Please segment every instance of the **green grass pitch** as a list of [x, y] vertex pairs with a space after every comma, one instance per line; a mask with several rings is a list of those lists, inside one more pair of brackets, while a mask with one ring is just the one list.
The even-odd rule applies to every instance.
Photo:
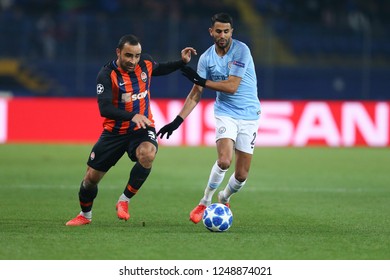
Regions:
[[[75, 145], [5, 144], [0, 146], [0, 260], [71, 260], [90, 259], [115, 260], [119, 259], [158, 260], [248, 259], [259, 260], [390, 260], [390, 148], [256, 148], [247, 184], [241, 192], [232, 197], [233, 224], [229, 231], [222, 233], [211, 233], [201, 224], [194, 225], [188, 219], [189, 212], [197, 204], [203, 193], [210, 169], [216, 158], [215, 147], [171, 147], [161, 146], [149, 178], [130, 204], [131, 219], [126, 222], [116, 219], [115, 204], [127, 181], [132, 162], [124, 156], [99, 184], [99, 193], [93, 207], [93, 221], [90, 225], [81, 227], [65, 227], [65, 222], [79, 213], [78, 189], [86, 168], [85, 163], [92, 145]], [[232, 167], [224, 179], [223, 188], [232, 172]]]

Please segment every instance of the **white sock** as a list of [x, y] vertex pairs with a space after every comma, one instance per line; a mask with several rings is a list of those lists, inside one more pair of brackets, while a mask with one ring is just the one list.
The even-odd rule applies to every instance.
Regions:
[[226, 200], [229, 201], [230, 197], [235, 193], [237, 192], [245, 185], [246, 181], [246, 180], [242, 182], [239, 181], [235, 178], [234, 173], [233, 173], [229, 179], [229, 181], [223, 192], [223, 195]]
[[118, 200], [118, 203], [120, 201], [124, 201], [129, 202], [130, 200], [130, 198], [129, 198], [125, 195], [122, 193]]
[[216, 161], [211, 170], [211, 171], [207, 185], [204, 192], [204, 196], [201, 201], [200, 203], [203, 204], [207, 205], [211, 203], [212, 197], [218, 187], [219, 187], [223, 180], [227, 169], [225, 170], [221, 169], [218, 165]]
[[90, 220], [92, 219], [92, 211], [86, 212], [81, 211], [80, 214], [86, 218]]

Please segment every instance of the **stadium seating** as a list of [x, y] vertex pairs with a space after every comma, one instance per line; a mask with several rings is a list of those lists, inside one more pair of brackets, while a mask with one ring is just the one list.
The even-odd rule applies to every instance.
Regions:
[[[12, 1], [8, 7], [0, 6], [0, 59], [12, 59], [39, 78], [41, 84], [40, 91], [25, 85], [2, 75], [0, 91], [12, 91], [15, 96], [95, 96], [94, 87], [96, 75], [103, 63], [115, 57], [115, 49], [118, 38], [125, 33], [134, 33], [140, 37], [144, 50], [160, 62], [178, 58], [178, 52], [185, 46], [194, 46], [201, 54], [212, 42], [207, 34], [211, 14], [225, 10], [235, 17], [234, 37], [247, 43], [250, 47], [256, 63], [259, 80], [259, 94], [262, 99], [390, 99], [390, 51], [390, 5], [381, 0], [365, 1], [331, 0], [327, 1], [257, 0], [247, 2], [254, 6], [244, 6], [236, 1], [209, 1], [203, 0], [167, 1], [164, 7], [154, 0], [140, 1], [73, 1], [69, 2], [53, 1], [48, 7], [46, 1]], [[188, 82], [177, 73], [165, 78], [154, 78], [153, 93], [156, 97], [185, 98]], [[131, 9], [130, 3], [136, 3], [138, 9]], [[190, 64], [196, 68], [197, 57]], [[42, 80], [48, 83], [42, 85]]]

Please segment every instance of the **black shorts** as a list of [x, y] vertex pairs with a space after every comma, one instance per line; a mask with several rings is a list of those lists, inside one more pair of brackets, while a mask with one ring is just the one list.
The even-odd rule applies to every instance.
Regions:
[[129, 157], [133, 162], [137, 161], [136, 152], [137, 147], [143, 142], [150, 142], [158, 148], [155, 128], [149, 127], [146, 129], [141, 129], [129, 134], [114, 134], [108, 131], [104, 130], [98, 140], [93, 147], [88, 159], [87, 165], [99, 171], [107, 172], [111, 167], [115, 165], [126, 151]]

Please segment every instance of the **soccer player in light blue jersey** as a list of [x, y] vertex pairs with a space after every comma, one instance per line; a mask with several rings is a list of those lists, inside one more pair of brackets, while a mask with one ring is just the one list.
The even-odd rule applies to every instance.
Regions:
[[260, 104], [257, 91], [257, 81], [254, 63], [248, 46], [242, 42], [232, 38], [233, 30], [233, 21], [230, 15], [220, 12], [212, 17], [209, 32], [215, 43], [203, 53], [198, 62], [197, 72], [190, 67], [184, 66], [181, 72], [194, 84], [178, 116], [170, 123], [161, 128], [157, 135], [162, 137], [167, 133], [167, 138], [180, 126], [183, 121], [192, 111], [200, 100], [204, 88], [208, 88], [216, 91], [216, 100], [214, 106], [214, 113], [216, 121], [216, 143], [218, 158], [212, 168], [204, 194], [198, 205], [190, 212], [190, 220], [195, 223], [200, 222], [207, 206], [211, 204], [213, 195], [222, 182], [235, 154], [235, 171], [231, 176], [224, 190], [218, 193], [218, 201], [230, 207], [230, 197], [245, 185], [249, 171], [258, 131], [260, 112]]

